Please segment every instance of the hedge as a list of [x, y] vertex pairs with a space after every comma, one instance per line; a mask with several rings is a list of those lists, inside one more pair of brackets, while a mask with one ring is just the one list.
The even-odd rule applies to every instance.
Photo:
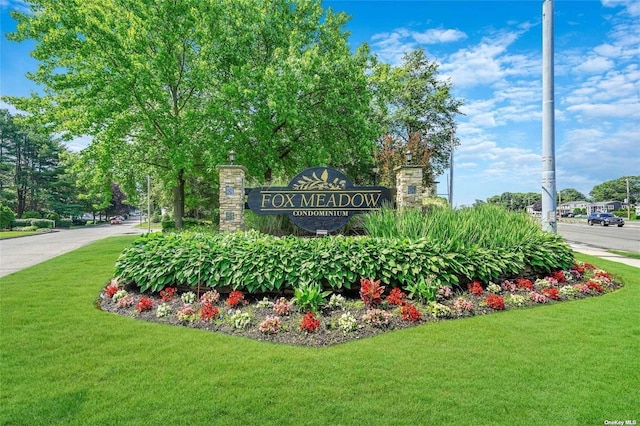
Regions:
[[15, 219], [13, 222], [12, 227], [22, 228], [24, 227], [28, 227], [32, 226], [38, 228], [53, 228], [55, 224], [54, 220], [29, 218], [25, 219]]
[[123, 282], [134, 283], [143, 291], [158, 291], [169, 285], [216, 287], [230, 287], [252, 293], [278, 291], [287, 288], [295, 288], [299, 283], [316, 282], [333, 289], [352, 288], [361, 277], [378, 278], [385, 283], [402, 287], [427, 276], [441, 284], [453, 286], [476, 280], [486, 283], [525, 274], [538, 274], [571, 267], [574, 263], [572, 249], [558, 235], [542, 232], [539, 239], [518, 246], [490, 250], [479, 247], [468, 247], [460, 252], [445, 252], [440, 244], [423, 238], [417, 240], [335, 236], [320, 238], [276, 237], [250, 231], [246, 232], [211, 234], [186, 232], [178, 234], [153, 233], [142, 236], [122, 252], [116, 263], [114, 276]]

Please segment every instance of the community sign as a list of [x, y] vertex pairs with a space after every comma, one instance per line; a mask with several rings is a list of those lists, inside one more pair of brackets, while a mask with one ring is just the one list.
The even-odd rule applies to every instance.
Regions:
[[373, 186], [357, 187], [342, 173], [334, 169], [323, 167], [315, 167], [303, 171], [293, 178], [287, 187], [263, 187], [251, 189], [248, 195], [248, 207], [257, 214], [287, 214], [295, 225], [310, 232], [317, 233], [332, 232], [344, 226], [353, 214], [364, 213], [380, 209], [384, 204], [392, 202], [390, 191], [387, 187]]

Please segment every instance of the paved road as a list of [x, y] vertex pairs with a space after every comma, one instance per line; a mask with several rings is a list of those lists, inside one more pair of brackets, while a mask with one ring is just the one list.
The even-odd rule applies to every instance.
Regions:
[[607, 249], [640, 253], [640, 224], [636, 223], [628, 223], [621, 227], [614, 226], [604, 227], [598, 225], [590, 226], [583, 222], [578, 223], [559, 223], [558, 228], [558, 233], [567, 241], [584, 245]]
[[97, 240], [116, 235], [135, 234], [145, 233], [146, 229], [136, 229], [137, 220], [130, 220], [121, 225], [107, 225], [67, 230], [58, 230], [54, 232], [24, 237], [0, 240], [0, 277], [4, 276], [73, 250]]

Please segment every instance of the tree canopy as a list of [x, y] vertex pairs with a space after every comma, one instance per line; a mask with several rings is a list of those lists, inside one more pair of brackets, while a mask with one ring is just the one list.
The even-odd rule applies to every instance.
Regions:
[[640, 198], [640, 176], [626, 176], [613, 180], [604, 182], [598, 185], [594, 186], [590, 194], [593, 197], [594, 201], [622, 201], [627, 199], [627, 179], [629, 184], [629, 196], [631, 204], [637, 203]]
[[322, 8], [320, 0], [275, 0], [267, 2], [248, 0], [195, 0], [154, 2], [106, 0], [100, 2], [32, 0], [30, 14], [11, 12], [19, 27], [8, 38], [15, 41], [30, 39], [37, 41], [33, 56], [40, 61], [38, 71], [27, 76], [43, 87], [43, 94], [24, 98], [8, 98], [11, 103], [67, 137], [87, 134], [93, 137], [91, 154], [103, 173], [131, 189], [147, 172], [173, 190], [174, 216], [179, 227], [185, 207], [185, 187], [187, 180], [210, 174], [233, 148], [240, 163], [249, 165], [250, 173], [260, 176], [280, 171], [290, 172], [311, 164], [352, 164], [370, 156], [378, 132], [372, 118], [366, 73], [370, 55], [365, 47], [352, 54], [343, 28], [348, 17]]
[[455, 118], [463, 102], [451, 96], [452, 84], [448, 81], [443, 81], [438, 74], [438, 65], [436, 61], [430, 61], [422, 48], [405, 53], [401, 64], [395, 67], [384, 63], [374, 64], [369, 86], [374, 94], [374, 105], [377, 116], [377, 121], [381, 126], [381, 133], [376, 152], [376, 160], [381, 170], [383, 183], [395, 186], [394, 167], [405, 163], [405, 151], [410, 150], [413, 155], [413, 163], [425, 165], [425, 183], [431, 183], [434, 177], [440, 175], [449, 164], [451, 151], [460, 143], [455, 137]]

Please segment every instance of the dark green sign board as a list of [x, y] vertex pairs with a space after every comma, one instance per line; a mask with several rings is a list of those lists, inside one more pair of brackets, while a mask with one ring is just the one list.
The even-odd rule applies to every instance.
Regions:
[[267, 187], [253, 188], [248, 195], [248, 207], [257, 214], [287, 214], [297, 226], [310, 232], [330, 232], [338, 229], [346, 224], [352, 215], [377, 210], [384, 204], [392, 202], [390, 191], [385, 187], [375, 186], [357, 187], [342, 173], [334, 169], [322, 167], [315, 167], [303, 171], [293, 178], [287, 187]]

